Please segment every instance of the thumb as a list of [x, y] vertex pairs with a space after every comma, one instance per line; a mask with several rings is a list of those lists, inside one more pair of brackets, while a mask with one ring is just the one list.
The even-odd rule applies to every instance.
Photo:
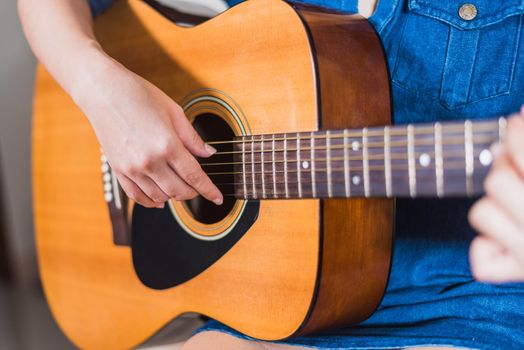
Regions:
[[496, 283], [524, 280], [524, 271], [521, 264], [516, 257], [512, 255], [497, 242], [487, 237], [479, 236], [472, 241], [470, 249], [470, 262], [473, 276], [480, 281]]
[[191, 124], [185, 115], [182, 109], [177, 105], [173, 117], [173, 122], [176, 132], [183, 144], [193, 155], [206, 158], [212, 155], [218, 151], [215, 148], [208, 144], [203, 141]]

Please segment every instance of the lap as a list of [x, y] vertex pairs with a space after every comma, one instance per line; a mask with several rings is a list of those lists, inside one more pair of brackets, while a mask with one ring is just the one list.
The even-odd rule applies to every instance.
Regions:
[[[183, 346], [181, 350], [197, 350], [216, 349], [239, 350], [293, 350], [308, 349], [308, 348], [268, 342], [248, 340], [236, 337], [235, 336], [217, 331], [203, 331], [190, 338]], [[449, 350], [456, 349], [458, 348], [440, 347], [414, 347], [409, 350]]]
[[181, 350], [201, 350], [212, 349], [243, 350], [291, 350], [304, 349], [303, 347], [286, 345], [260, 341], [255, 341], [243, 339], [224, 333], [217, 331], [205, 331], [197, 334], [190, 338], [183, 346]]

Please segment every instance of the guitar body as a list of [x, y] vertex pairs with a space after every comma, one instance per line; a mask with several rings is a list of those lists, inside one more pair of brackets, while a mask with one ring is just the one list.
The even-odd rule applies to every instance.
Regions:
[[[227, 238], [220, 225], [244, 227], [235, 240], [207, 266], [183, 281], [158, 287], [143, 280], [148, 268], [139, 258], [140, 239], [136, 238], [131, 246], [115, 245], [101, 178], [100, 147], [87, 120], [73, 102], [43, 68], [39, 66], [34, 111], [33, 156], [35, 214], [38, 256], [43, 284], [50, 307], [61, 328], [78, 347], [89, 349], [122, 349], [136, 346], [145, 341], [176, 317], [186, 312], [200, 312], [255, 338], [274, 340], [313, 332], [361, 321], [370, 315], [381, 300], [387, 282], [391, 252], [393, 212], [392, 201], [387, 199], [320, 199], [248, 201], [238, 200], [218, 225], [205, 224], [183, 217], [184, 205], [172, 203], [165, 213], [178, 212], [186, 228], [200, 237], [212, 237], [213, 244]], [[186, 108], [186, 114], [193, 119], [204, 113], [221, 117], [236, 135], [308, 131], [390, 124], [388, 77], [380, 43], [371, 26], [359, 16], [328, 13], [316, 8], [293, 6], [278, 0], [253, 0], [234, 7], [216, 18], [192, 28], [178, 27], [141, 1], [119, 2], [96, 21], [96, 32], [106, 51], [130, 69], [149, 80]], [[190, 254], [182, 264], [197, 265], [208, 253]], [[162, 223], [140, 221], [142, 230]], [[210, 239], [189, 238], [207, 245]], [[180, 271], [183, 265], [171, 267]]]

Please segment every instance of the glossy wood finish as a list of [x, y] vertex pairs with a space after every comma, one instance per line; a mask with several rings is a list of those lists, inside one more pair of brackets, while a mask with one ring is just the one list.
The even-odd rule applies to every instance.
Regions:
[[[391, 239], [392, 202], [385, 200], [328, 200], [321, 203], [317, 200], [261, 201], [258, 219], [249, 232], [219, 261], [200, 275], [179, 287], [160, 291], [147, 288], [139, 282], [133, 269], [129, 248], [113, 245], [109, 215], [103, 197], [98, 143], [86, 119], [44, 69], [39, 67], [35, 102], [33, 152], [35, 214], [39, 260], [44, 288], [53, 313], [62, 329], [78, 347], [88, 349], [124, 349], [140, 344], [181, 313], [191, 311], [201, 312], [253, 337], [265, 339], [279, 339], [361, 319], [371, 313], [380, 299], [387, 277]], [[162, 89], [175, 100], [184, 104], [188, 97], [205, 93], [215, 97], [228, 96], [248, 134], [314, 131], [321, 127], [353, 127], [389, 122], [387, 87], [378, 77], [384, 65], [377, 46], [369, 46], [377, 37], [359, 17], [320, 15], [302, 9], [303, 19], [287, 4], [278, 0], [252, 0], [231, 9], [217, 18], [190, 29], [179, 28], [160, 16], [140, 0], [121, 1], [96, 22], [96, 33], [109, 54]], [[370, 94], [369, 86], [352, 85], [358, 79], [373, 83], [374, 100], [366, 102]], [[302, 20], [307, 21], [313, 36], [309, 36]], [[371, 56], [360, 57], [368, 49], [372, 50]]]
[[[322, 201], [322, 222], [323, 226], [321, 238], [322, 255], [319, 267], [319, 279], [316, 298], [308, 319], [299, 333], [304, 334], [363, 320], [371, 314], [381, 300], [388, 278], [392, 245], [393, 201], [388, 199], [331, 199]], [[366, 20], [357, 15], [331, 14], [308, 8], [299, 8], [299, 13], [307, 24], [315, 48], [319, 83], [321, 123], [322, 129], [352, 128], [377, 125], [388, 125], [391, 121], [389, 86], [387, 69], [382, 48], [374, 30]]]
[[[42, 280], [48, 301], [61, 329], [81, 349], [129, 349], [146, 340], [176, 316], [186, 311], [198, 311], [255, 337], [270, 339], [284, 338], [296, 332], [306, 316], [314, 293], [318, 262], [319, 200], [262, 202], [259, 218], [250, 231], [214, 266], [181, 287], [160, 291], [149, 289], [140, 283], [134, 272], [129, 247], [118, 247], [113, 244], [108, 212], [103, 198], [99, 146], [90, 125], [72, 101], [40, 66], [38, 73], [34, 117], [33, 161], [34, 177], [34, 198], [38, 254]], [[290, 6], [278, 0], [251, 1], [231, 9], [217, 18], [190, 29], [178, 28], [140, 1], [121, 1], [96, 21], [96, 32], [106, 50], [129, 68], [153, 82], [178, 102], [199, 89], [210, 88], [227, 93], [239, 106], [243, 115], [249, 117], [249, 130], [253, 133], [317, 130], [317, 121], [315, 87], [309, 43], [302, 22]]]

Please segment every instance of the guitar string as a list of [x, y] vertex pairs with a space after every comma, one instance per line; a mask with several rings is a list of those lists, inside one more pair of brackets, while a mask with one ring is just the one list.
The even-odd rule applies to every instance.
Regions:
[[[385, 186], [384, 181], [375, 181], [370, 183], [371, 187], [371, 191], [376, 190], [385, 190]], [[333, 189], [340, 185], [340, 192], [345, 192], [344, 180], [336, 179], [332, 179]], [[291, 182], [287, 184], [291, 187], [289, 187], [289, 192], [291, 195], [298, 194], [298, 186], [295, 188], [291, 185], [298, 185], [299, 182]], [[460, 185], [465, 184], [464, 178], [456, 176], [452, 177], [447, 178], [447, 180], [453, 184], [457, 184], [456, 180], [460, 180]], [[283, 195], [285, 194], [283, 187], [280, 191], [272, 192], [271, 189], [266, 188], [266, 196], [271, 197], [275, 193]], [[317, 185], [317, 191], [320, 191], [321, 187], [320, 185], [323, 185], [327, 192], [328, 181], [320, 181], [316, 183]], [[358, 189], [363, 192], [364, 190], [364, 185], [359, 185], [357, 186], [353, 184], [351, 186], [352, 192]], [[302, 186], [302, 191], [307, 194], [307, 189], [311, 187], [311, 183], [307, 183], [307, 186]], [[239, 185], [236, 183], [225, 183], [219, 185], [223, 186], [234, 186]], [[406, 180], [406, 183], [404, 184], [406, 192], [409, 192], [409, 184]], [[258, 186], [256, 188], [258, 193], [258, 191], [262, 192], [262, 187]], [[253, 191], [247, 191], [247, 195], [253, 195]], [[240, 188], [238, 193], [243, 194], [243, 192]], [[431, 185], [433, 186], [434, 182], [433, 180]], [[282, 182], [278, 184], [284, 185]], [[379, 185], [381, 187], [373, 187]], [[226, 193], [231, 195], [232, 193]]]
[[[274, 192], [270, 189], [266, 187], [266, 197], [258, 196], [255, 197], [253, 193], [249, 191], [245, 194], [241, 191], [238, 193], [221, 193], [225, 196], [243, 198], [272, 199], [274, 198], [281, 199], [285, 198], [285, 194], [284, 189], [278, 190]], [[317, 181], [316, 184], [321, 186], [317, 186], [316, 192], [318, 192], [325, 189], [326, 193], [316, 197], [311, 197], [313, 192], [307, 190], [313, 184], [309, 182], [303, 183], [302, 190], [303, 197], [312, 198], [327, 198], [327, 181]], [[385, 189], [385, 185], [382, 179], [378, 180], [371, 181], [371, 194], [376, 196], [377, 191], [381, 196], [383, 193], [386, 198], [386, 193], [381, 191]], [[358, 195], [346, 196], [336, 196], [333, 198], [340, 198], [363, 197], [365, 193], [363, 184], [357, 186], [352, 183], [352, 193]], [[466, 186], [464, 176], [454, 175], [446, 176], [447, 184], [457, 184], [457, 180], [460, 180], [460, 186], [464, 185], [463, 193], [466, 194]], [[298, 188], [290, 187], [289, 192], [291, 199], [299, 199], [298, 194]], [[345, 181], [341, 180], [333, 180], [332, 184], [335, 186], [345, 186]], [[408, 198], [409, 196], [409, 183], [405, 182], [404, 186], [406, 187], [404, 192]], [[404, 177], [394, 176], [394, 179], [408, 180]], [[432, 181], [426, 183], [434, 184], [434, 178], [431, 178]], [[293, 182], [288, 185], [293, 185], [298, 184], [298, 182]], [[226, 185], [223, 186], [235, 186], [236, 184]], [[345, 193], [345, 190], [341, 190], [340, 193]], [[257, 191], [262, 187], [257, 186]], [[382, 187], [373, 187], [379, 185]], [[399, 189], [398, 185], [395, 189]], [[424, 179], [419, 177], [419, 180]]]
[[[434, 126], [427, 126], [412, 124], [398, 126], [390, 126], [390, 136], [407, 136], [407, 127], [411, 125], [415, 126], [415, 135], [430, 135], [434, 133]], [[473, 122], [474, 133], [483, 132], [498, 132], [500, 126], [498, 120], [480, 121]], [[254, 135], [239, 136], [243, 139], [211, 141], [207, 144], [214, 145], [227, 144], [247, 142], [256, 137], [260, 137], [260, 139], [254, 139], [255, 142], [262, 141], [263, 136], [267, 142], [266, 136], [277, 135], [279, 134], [260, 134]], [[464, 123], [456, 124], [451, 124], [441, 123], [443, 133], [452, 132], [457, 132], [464, 133]], [[368, 133], [368, 137], [380, 136], [384, 136], [384, 128], [378, 128], [370, 127]], [[275, 138], [275, 141], [292, 140], [297, 140], [296, 133], [283, 133], [284, 137]], [[330, 134], [330, 139], [344, 138], [344, 129], [333, 130]], [[363, 137], [363, 133], [354, 129], [347, 129], [346, 137]], [[328, 138], [322, 133], [326, 131], [314, 131], [315, 135], [312, 137], [319, 140]], [[306, 139], [311, 138], [310, 132], [299, 132], [305, 136], [299, 135], [300, 139]], [[293, 135], [288, 138], [287, 135]], [[341, 132], [340, 134], [333, 132]]]
[[[254, 196], [252, 192], [247, 191], [247, 193], [221, 193], [225, 196], [237, 196], [240, 198], [250, 197], [248, 198], [264, 198], [269, 199], [274, 198], [275, 193], [278, 198], [284, 198], [284, 190], [274, 192], [270, 189], [266, 188], [266, 197]], [[308, 187], [312, 186], [312, 182], [305, 182], [289, 182], [288, 185], [295, 185], [302, 184], [302, 195], [311, 198], [316, 198], [310, 196], [314, 193], [311, 191], [308, 192]], [[456, 183], [455, 180], [462, 180], [461, 182], [465, 181], [465, 176], [462, 174], [460, 175], [454, 173], [446, 175], [447, 183]], [[360, 195], [347, 197], [342, 195], [340, 198], [360, 197], [364, 197], [364, 187], [352, 184], [352, 191], [360, 190], [361, 192], [356, 192]], [[338, 176], [332, 179], [332, 183], [335, 187], [340, 185], [345, 186], [346, 182], [342, 177]], [[375, 186], [380, 185], [380, 186], [385, 185], [384, 179], [372, 179], [370, 183]], [[427, 176], [417, 176], [418, 180], [431, 179], [429, 183], [433, 184], [435, 178]], [[401, 176], [403, 175], [393, 173], [391, 178], [396, 179], [407, 180], [406, 176]], [[218, 186], [232, 186], [241, 185], [244, 183], [219, 183]], [[315, 181], [315, 184], [325, 185], [327, 186], [328, 181]], [[296, 191], [292, 186], [290, 191], [293, 196], [293, 194], [295, 190], [298, 196], [298, 185]], [[371, 192], [382, 189], [371, 186]], [[406, 189], [405, 193], [408, 194], [408, 188], [409, 184], [406, 181]], [[451, 169], [454, 170], [464, 170], [463, 167]], [[317, 187], [317, 192], [323, 187]], [[424, 168], [426, 169], [434, 171], [434, 169], [428, 168]], [[326, 190], [326, 195], [321, 197], [327, 197], [327, 187]], [[292, 196], [297, 199], [300, 197]], [[464, 194], [466, 190], [464, 186]]]
[[[461, 138], [448, 138], [443, 144], [443, 146], [456, 145], [462, 145], [466, 141], [464, 136]], [[327, 146], [316, 146], [313, 148], [309, 147], [299, 148], [301, 149], [291, 148], [287, 149], [287, 152], [297, 151], [317, 150], [324, 150], [328, 148]], [[415, 140], [414, 146], [434, 145], [435, 141], [434, 139], [424, 139], [420, 140]], [[407, 147], [408, 141], [390, 141], [390, 147]], [[385, 143], [383, 142], [369, 142], [367, 148], [385, 148]], [[482, 139], [479, 135], [474, 138], [474, 144], [482, 143], [482, 140], [493, 140], [495, 137], [487, 136]], [[242, 154], [242, 151], [220, 151], [213, 154], [213, 156], [217, 155], [236, 154]], [[254, 152], [261, 153], [273, 152], [273, 149], [260, 148]], [[330, 146], [329, 149], [343, 149], [345, 145], [338, 145]], [[283, 152], [283, 149], [275, 149], [274, 152]], [[246, 142], [245, 141], [246, 146], [252, 144], [252, 141]], [[308, 141], [308, 138], [301, 138], [302, 141]], [[352, 142], [356, 141], [360, 143], [358, 140], [347, 140]], [[498, 133], [497, 136], [494, 141], [498, 141]], [[251, 152], [251, 149], [244, 151], [247, 152]], [[363, 147], [360, 144], [359, 149]]]
[[[360, 161], [366, 158], [359, 156], [350, 156], [348, 157], [313, 158], [303, 158], [295, 160], [291, 159], [283, 160], [284, 159], [274, 161], [236, 162], [208, 163], [201, 163], [200, 166], [214, 166], [237, 165], [245, 164], [246, 165], [258, 164], [263, 165], [269, 164], [289, 163], [299, 163], [315, 161], [315, 162], [338, 161]], [[408, 160], [408, 153], [393, 152], [390, 157], [391, 159], [398, 160]], [[465, 151], [456, 151], [454, 152], [448, 151], [445, 158], [464, 158]], [[367, 157], [368, 160], [376, 160], [385, 161], [385, 154], [372, 154]], [[415, 152], [415, 156], [420, 156], [425, 154], [430, 155], [434, 155], [434, 151], [421, 152]], [[485, 150], [481, 150], [474, 152], [474, 155], [478, 156]]]
[[[246, 143], [253, 145], [267, 141], [263, 135], [252, 135], [250, 138], [246, 137], [237, 140], [217, 141], [207, 142], [212, 145], [216, 145]], [[478, 142], [479, 135], [483, 130], [489, 132], [499, 132], [499, 122], [495, 126], [493, 121], [488, 121], [484, 122], [475, 122], [475, 140], [474, 145], [485, 144], [485, 142]], [[450, 139], [450, 132], [460, 132], [461, 137], [465, 129], [464, 124], [459, 125], [450, 125], [442, 124], [443, 128], [443, 132], [448, 133], [443, 146], [450, 145], [460, 145], [465, 137], [459, 138], [458, 143], [453, 143]], [[318, 139], [328, 139], [323, 134], [311, 136], [311, 134], [303, 137], [299, 132], [297, 136], [288, 137], [286, 133], [284, 137], [272, 137], [276, 141], [280, 141]], [[348, 138], [363, 137], [362, 131], [354, 131], [346, 130], [341, 134], [331, 134], [330, 139], [332, 140]], [[434, 132], [434, 126], [416, 126], [415, 135], [432, 135]], [[390, 129], [390, 136], [407, 136], [407, 125], [405, 131], [400, 127]], [[368, 137], [383, 137], [383, 129], [375, 130], [372, 129], [368, 131]], [[399, 141], [390, 142], [390, 147], [398, 147], [407, 146], [407, 142]], [[448, 161], [445, 170], [463, 170], [463, 164], [456, 167], [451, 166]], [[379, 171], [381, 172], [385, 170], [385, 166], [370, 166], [369, 170], [374, 172]], [[242, 172], [223, 172], [221, 173], [208, 173], [209, 176], [238, 174]], [[434, 140], [429, 140], [425, 143], [420, 140], [416, 140], [415, 146], [434, 144]], [[368, 145], [369, 148], [384, 147], [382, 142], [375, 142]], [[257, 153], [272, 152], [283, 152], [283, 149], [273, 150], [260, 149]], [[429, 170], [434, 171], [436, 167], [417, 167], [416, 170]], [[217, 152], [216, 155], [242, 153], [238, 151], [230, 152]], [[274, 174], [266, 172], [256, 172], [250, 175], [258, 174], [264, 176]], [[458, 178], [463, 179], [463, 175], [459, 176], [446, 176], [446, 179]], [[298, 172], [291, 170], [275, 171], [278, 173], [286, 172], [291, 173]], [[300, 148], [300, 151], [311, 151], [312, 147]], [[337, 185], [347, 181], [338, 181], [338, 176], [333, 182]], [[306, 190], [302, 193], [307, 197], [313, 193]], [[357, 171], [364, 170], [356, 167], [352, 167], [351, 171]], [[330, 149], [345, 148], [342, 146], [331, 146]], [[398, 169], [395, 165], [392, 170], [406, 170], [405, 167]], [[223, 196], [237, 196], [237, 194], [232, 194], [224, 193]], [[338, 173], [346, 169], [336, 169], [331, 170]], [[328, 149], [321, 146], [313, 149], [313, 150]], [[265, 193], [269, 196], [277, 195], [279, 193]], [[494, 139], [491, 137], [489, 141], [496, 142], [499, 138]], [[286, 151], [298, 151], [298, 149], [289, 149]], [[328, 169], [318, 169], [319, 173]], [[398, 178], [397, 174], [392, 174], [393, 178]], [[273, 162], [258, 162], [261, 164], [271, 163]], [[374, 178], [371, 183], [377, 183]], [[231, 183], [232, 186], [241, 183]], [[301, 171], [306, 171], [309, 169], [301, 169]], [[444, 159], [450, 159], [447, 155]], [[402, 175], [402, 180], [406, 177]], [[219, 182], [217, 185], [222, 186]], [[213, 163], [206, 163], [210, 165]]]
[[[345, 180], [341, 177], [334, 177], [332, 181], [333, 186], [340, 185], [344, 188]], [[217, 183], [216, 186], [232, 186], [243, 185], [243, 183], [231, 182], [233, 183]], [[384, 179], [377, 180], [371, 181], [371, 185], [376, 185], [385, 186]], [[445, 178], [448, 180], [464, 180], [465, 178], [458, 175], [451, 176]], [[423, 180], [426, 178], [431, 179], [431, 184], [435, 183], [434, 177], [429, 177], [418, 177], [417, 180]], [[322, 181], [318, 181], [314, 182], [318, 185], [323, 185], [322, 184], [327, 186], [328, 182], [326, 179]], [[302, 187], [310, 187], [312, 183], [308, 182], [301, 181]], [[405, 177], [399, 175], [398, 173], [397, 176], [392, 176], [393, 179], [408, 179]], [[297, 185], [300, 183], [297, 181], [288, 182], [288, 185]], [[260, 183], [256, 183], [256, 190], [261, 189]], [[294, 190], [298, 191], [298, 185], [296, 189], [291, 187], [290, 192]], [[352, 189], [355, 189], [355, 185], [352, 183]], [[266, 192], [269, 193], [268, 188], [266, 188]], [[248, 194], [253, 192], [251, 191], [247, 191]], [[247, 183], [247, 185], [252, 185], [252, 183]], [[284, 194], [284, 190], [281, 190], [282, 194]], [[363, 185], [361, 190], [364, 190]], [[406, 184], [408, 187], [409, 185], [407, 182]]]
[[[450, 163], [448, 161], [447, 165], [445, 162], [444, 170], [465, 170], [465, 163], [460, 162]], [[209, 176], [238, 175], [242, 175], [244, 173], [241, 171], [231, 172], [219, 172], [205, 173]], [[385, 166], [381, 165], [370, 165], [367, 169], [374, 171], [385, 171]], [[437, 168], [434, 166], [430, 166], [424, 167], [417, 164], [416, 170], [434, 170]], [[291, 169], [289, 170], [275, 170], [275, 173], [297, 173], [297, 169]], [[396, 165], [392, 165], [392, 170], [403, 170], [407, 171], [407, 169], [404, 165], [400, 166]], [[255, 171], [255, 175], [263, 174], [272, 176], [273, 171], [267, 171], [261, 172]], [[365, 169], [362, 167], [351, 167], [349, 172], [356, 171], [362, 171]], [[324, 172], [327, 173], [327, 168], [316, 168], [314, 173], [320, 173]], [[346, 170], [343, 168], [332, 168], [332, 171], [344, 172]], [[311, 168], [306, 169], [301, 169], [301, 172], [307, 172], [311, 173]], [[474, 169], [483, 169], [488, 167], [483, 165], [478, 166]], [[246, 172], [246, 176], [254, 174], [250, 172]]]
[[[204, 163], [200, 163], [201, 167], [214, 166], [237, 165], [264, 164], [283, 163], [283, 160], [278, 160], [274, 161], [265, 161], [262, 163], [261, 161], [249, 162], [226, 162]], [[332, 157], [331, 159], [325, 158], [319, 158], [315, 157], [314, 161], [316, 162], [332, 160], [333, 161], [342, 161], [346, 160], [353, 161], [360, 161], [364, 160], [364, 156], [352, 156], [348, 158], [340, 157]], [[472, 145], [478, 149], [474, 152], [475, 156], [479, 156], [484, 150], [488, 149], [491, 145], [484, 142], [477, 142]], [[392, 150], [391, 155], [396, 160], [408, 160], [408, 152], [398, 152], [398, 150]], [[461, 151], [450, 151], [452, 150], [444, 152], [444, 159], [449, 158], [458, 157], [462, 158], [462, 154], [466, 154]], [[373, 154], [368, 156], [367, 159], [374, 160], [385, 160], [386, 156], [385, 152], [380, 154]], [[415, 152], [415, 156], [420, 156], [425, 154], [430, 155], [434, 155], [434, 150], [428, 150], [427, 152], [421, 151]], [[308, 161], [307, 162], [313, 161], [312, 157], [307, 159], [301, 157], [300, 162]], [[286, 162], [295, 164], [300, 160], [289, 159]], [[478, 146], [484, 146], [480, 152]], [[495, 142], [498, 140], [489, 140]]]

